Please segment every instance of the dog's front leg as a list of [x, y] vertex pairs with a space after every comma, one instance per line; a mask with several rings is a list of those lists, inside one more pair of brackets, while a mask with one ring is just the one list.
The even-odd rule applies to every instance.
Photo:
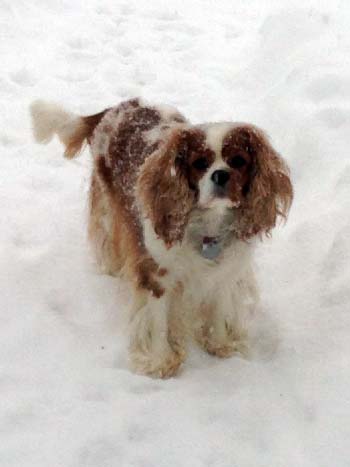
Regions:
[[185, 358], [184, 339], [184, 332], [182, 328], [180, 316], [178, 320], [175, 315], [179, 305], [179, 297], [175, 288], [175, 292], [168, 292], [167, 290], [158, 298], [154, 296], [151, 292], [143, 290], [136, 292], [132, 312], [131, 322], [130, 347], [130, 359], [133, 369], [138, 373], [160, 378], [165, 378], [173, 376], [177, 371]]
[[195, 336], [200, 345], [209, 353], [216, 356], [224, 358], [229, 357], [236, 353], [246, 356], [249, 354], [248, 326], [254, 310], [257, 306], [259, 301], [258, 291], [253, 273], [250, 271], [245, 276], [238, 280], [223, 284], [216, 289], [215, 293], [209, 295], [200, 305], [198, 311], [195, 328]]

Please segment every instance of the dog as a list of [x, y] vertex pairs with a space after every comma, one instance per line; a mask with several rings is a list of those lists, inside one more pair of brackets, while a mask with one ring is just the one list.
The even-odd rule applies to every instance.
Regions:
[[279, 219], [286, 219], [293, 199], [293, 189], [287, 164], [273, 148], [264, 132], [252, 124], [225, 122], [193, 125], [173, 107], [151, 105], [140, 99], [132, 99], [93, 115], [83, 117], [72, 114], [54, 104], [36, 101], [30, 106], [36, 142], [47, 143], [56, 134], [64, 145], [66, 159], [75, 157], [87, 141], [92, 154], [93, 164], [89, 200], [89, 218], [88, 233], [99, 264], [104, 272], [114, 275], [122, 274], [132, 284], [133, 296], [130, 318], [130, 363], [135, 372], [164, 379], [177, 373], [186, 356], [186, 342], [189, 334], [210, 354], [220, 357], [228, 357], [236, 353], [246, 353], [248, 348], [247, 322], [259, 302], [259, 293], [254, 274], [253, 257], [255, 243], [265, 235], [269, 235]]

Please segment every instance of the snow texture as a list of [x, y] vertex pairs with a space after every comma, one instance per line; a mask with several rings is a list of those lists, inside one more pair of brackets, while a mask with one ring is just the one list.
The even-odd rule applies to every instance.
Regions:
[[[103, 0], [1, 0], [0, 5], [0, 152], [0, 338], [0, 466], [7, 467], [350, 467], [350, 286], [350, 166], [349, 143], [350, 121], [350, 3], [345, 0], [236, 0], [107, 1]], [[275, 230], [272, 240], [266, 240], [257, 251], [257, 266], [263, 301], [251, 359], [218, 360], [194, 348], [179, 376], [163, 382], [132, 374], [127, 365], [126, 312], [129, 300], [128, 285], [97, 273], [86, 243], [86, 201], [91, 163], [86, 151], [76, 162], [63, 160], [61, 144], [55, 139], [48, 147], [33, 144], [27, 107], [34, 98], [53, 100], [75, 113], [91, 114], [135, 95], [175, 106], [194, 122], [224, 120], [248, 121], [263, 127], [291, 166], [296, 196], [287, 227]]]

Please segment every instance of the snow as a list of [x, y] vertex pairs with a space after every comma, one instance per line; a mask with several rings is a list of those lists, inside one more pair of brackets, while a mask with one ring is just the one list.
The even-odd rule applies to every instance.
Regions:
[[[0, 2], [0, 105], [0, 221], [0, 341], [0, 467], [348, 467], [350, 463], [350, 345], [349, 341], [350, 263], [350, 170], [349, 147], [350, 113], [350, 6], [347, 1], [253, 0], [129, 1], [7, 0]], [[257, 265], [264, 306], [258, 321], [251, 359], [216, 360], [193, 347], [184, 368], [176, 378], [160, 382], [130, 373], [127, 363], [126, 313], [130, 295], [127, 285], [97, 273], [86, 243], [86, 199], [91, 165], [87, 153], [74, 162], [63, 161], [61, 145], [56, 141], [45, 147], [33, 144], [27, 108], [34, 98], [54, 100], [72, 112], [89, 114], [134, 96], [173, 105], [194, 122], [224, 120], [248, 121], [263, 127], [291, 166], [296, 197], [287, 226], [275, 230], [272, 240], [266, 240], [257, 251]]]

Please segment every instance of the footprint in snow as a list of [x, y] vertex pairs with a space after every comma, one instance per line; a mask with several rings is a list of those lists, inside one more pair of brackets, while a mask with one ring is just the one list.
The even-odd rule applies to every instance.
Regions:
[[154, 28], [159, 31], [165, 31], [169, 33], [174, 35], [174, 41], [179, 35], [187, 38], [187, 39], [191, 37], [196, 36], [202, 33], [201, 29], [192, 25], [187, 24], [183, 22], [179, 21], [180, 22], [165, 23], [167, 22], [161, 22], [154, 24]]
[[95, 62], [99, 59], [98, 55], [95, 54], [88, 51], [80, 50], [73, 50], [67, 54], [66, 57], [68, 62], [74, 62], [72, 63], [76, 64], [79, 62], [83, 65]]
[[82, 448], [79, 457], [79, 459], [76, 465], [87, 467], [108, 467], [122, 465], [122, 454], [120, 446], [118, 446], [118, 438], [114, 439], [100, 439], [89, 441], [88, 445]]
[[128, 4], [122, 4], [120, 7], [120, 14], [122, 15], [129, 16], [129, 15], [133, 14], [133, 10], [131, 6]]
[[349, 121], [349, 112], [335, 107], [330, 107], [316, 112], [315, 116], [317, 120], [321, 121], [323, 123], [330, 129], [336, 129], [342, 126]]
[[153, 19], [161, 21], [169, 22], [178, 21], [176, 20], [182, 19], [177, 11], [152, 11], [151, 14]]
[[20, 86], [26, 87], [30, 87], [34, 86], [37, 82], [38, 81], [35, 75], [27, 69], [26, 68], [22, 68], [14, 72], [10, 73], [10, 79], [15, 83]]
[[298, 49], [302, 49], [308, 41], [315, 40], [324, 33], [326, 25], [323, 16], [317, 12], [310, 13], [310, 10], [306, 8], [288, 8], [267, 16], [264, 20], [260, 29], [261, 42], [262, 50], [267, 53], [269, 57], [279, 59], [280, 57], [289, 55]]
[[126, 44], [119, 44], [116, 49], [117, 52], [122, 56], [126, 58], [132, 55], [133, 54], [133, 50], [132, 47], [131, 47]]
[[71, 71], [63, 74], [59, 74], [55, 77], [61, 80], [70, 83], [80, 83], [88, 81], [92, 79], [92, 75], [90, 72], [80, 71], [76, 71], [71, 70]]
[[[95, 53], [90, 51], [90, 49], [94, 44], [89, 38], [81, 36], [77, 36], [68, 39], [65, 43], [68, 50], [66, 56], [66, 61], [72, 64], [72, 68], [76, 67], [79, 62], [84, 66], [99, 59], [98, 55]], [[78, 80], [81, 81], [81, 79]]]
[[323, 76], [312, 81], [306, 89], [306, 94], [313, 102], [318, 103], [328, 99], [337, 98], [337, 97], [343, 99], [345, 98], [350, 99], [350, 79], [346, 80], [342, 79], [336, 75], [332, 74], [327, 74]]
[[334, 239], [330, 247], [328, 252], [325, 252], [324, 258], [322, 266], [322, 276], [327, 283], [326, 288], [330, 282], [343, 277], [343, 272], [345, 271], [350, 253], [350, 249], [348, 240], [350, 233], [350, 222], [349, 222], [335, 234]]
[[339, 177], [335, 186], [334, 193], [337, 196], [347, 196], [350, 184], [350, 164], [348, 164], [348, 165], [344, 167]]
[[0, 133], [0, 143], [1, 145], [10, 147], [11, 146], [15, 146], [21, 143], [21, 141], [18, 137], [13, 134], [7, 133]]
[[126, 429], [126, 435], [129, 441], [136, 443], [141, 442], [148, 438], [152, 437], [151, 430], [144, 427], [137, 423], [131, 423]]
[[72, 37], [67, 40], [66, 43], [67, 46], [73, 49], [82, 49], [86, 48], [89, 44], [89, 40], [85, 37], [77, 36], [76, 37]]
[[163, 390], [162, 386], [156, 383], [152, 380], [149, 381], [141, 383], [132, 383], [128, 389], [129, 393], [137, 395], [142, 395], [151, 394], [162, 391]]

